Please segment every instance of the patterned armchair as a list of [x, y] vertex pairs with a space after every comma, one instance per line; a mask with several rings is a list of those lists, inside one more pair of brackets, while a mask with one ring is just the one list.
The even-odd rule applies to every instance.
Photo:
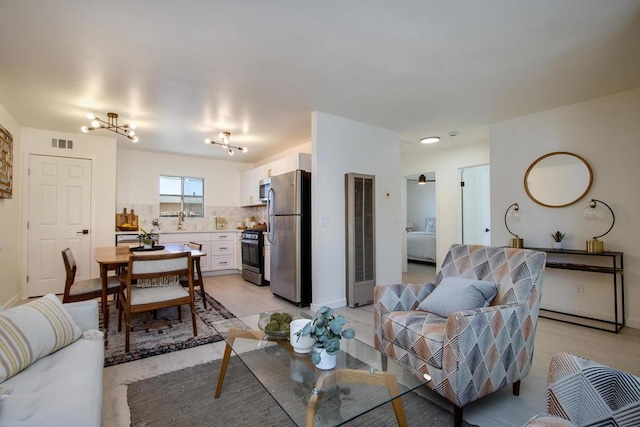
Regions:
[[581, 357], [566, 353], [558, 353], [552, 358], [549, 370], [547, 393], [547, 414], [536, 415], [526, 423], [524, 427], [602, 426], [640, 426], [640, 378]]
[[[513, 392], [518, 396], [520, 380], [528, 375], [531, 365], [546, 257], [545, 253], [531, 250], [464, 245], [452, 245], [436, 278], [435, 283], [379, 285], [374, 288], [374, 342], [376, 347], [393, 359], [401, 361], [432, 377], [431, 388], [454, 404], [455, 426], [461, 425], [464, 405], [513, 383]], [[418, 305], [439, 285], [443, 277], [455, 276], [499, 283], [499, 291], [489, 307], [455, 312], [446, 318], [418, 309]]]

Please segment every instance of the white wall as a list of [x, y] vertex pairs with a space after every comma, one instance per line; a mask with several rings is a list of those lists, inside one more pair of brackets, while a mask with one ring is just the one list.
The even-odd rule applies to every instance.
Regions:
[[22, 242], [21, 238], [23, 230], [20, 219], [22, 200], [22, 165], [20, 160], [21, 144], [21, 128], [17, 121], [0, 105], [0, 124], [13, 135], [13, 187], [11, 199], [0, 199], [0, 304], [6, 306], [16, 302], [20, 299], [21, 283], [18, 277], [23, 277], [20, 267], [20, 256], [22, 249]]
[[225, 161], [188, 156], [122, 149], [117, 152], [117, 194], [118, 204], [133, 204], [158, 203], [159, 175], [191, 176], [205, 179], [205, 205], [240, 206], [240, 180], [242, 172], [251, 168], [251, 164]]
[[437, 218], [436, 189], [436, 184], [433, 182], [427, 182], [426, 184], [420, 185], [413, 181], [407, 181], [407, 225], [410, 221], [413, 225], [413, 231], [425, 231], [425, 218], [430, 217]]
[[[67, 133], [24, 127], [22, 131], [22, 149], [21, 160], [23, 164], [21, 179], [25, 183], [21, 191], [22, 195], [23, 223], [26, 224], [28, 211], [28, 177], [27, 172], [29, 161], [29, 155], [34, 154], [91, 159], [92, 163], [91, 250], [99, 246], [111, 246], [114, 242], [113, 232], [115, 205], [116, 138], [110, 137], [105, 137], [82, 134]], [[67, 150], [51, 148], [51, 138], [70, 139], [74, 142], [74, 150]], [[22, 264], [26, 270], [27, 264], [27, 233], [24, 231], [22, 238], [24, 244]], [[91, 263], [91, 277], [99, 277], [99, 267], [97, 263]]]
[[436, 179], [437, 231], [437, 255], [436, 266], [440, 266], [451, 244], [461, 242], [459, 223], [460, 197], [460, 169], [466, 167], [480, 165], [489, 163], [489, 141], [453, 146], [449, 148], [443, 147], [426, 151], [422, 156], [413, 154], [402, 158], [402, 176], [419, 174], [426, 170], [435, 171]]
[[255, 163], [253, 167], [261, 166], [266, 164], [295, 154], [301, 153], [305, 153], [312, 154], [312, 143], [308, 142], [292, 148], [281, 152], [277, 154], [260, 160]]
[[[591, 198], [601, 199], [610, 205], [616, 214], [616, 224], [612, 231], [602, 239], [605, 243], [605, 250], [623, 251], [625, 255], [626, 309], [628, 325], [640, 328], [640, 289], [636, 284], [640, 282], [640, 228], [637, 224], [640, 210], [640, 194], [637, 187], [640, 182], [640, 145], [637, 138], [640, 133], [640, 88], [495, 124], [491, 128], [491, 197], [492, 237], [494, 245], [507, 245], [510, 238], [502, 222], [505, 209], [512, 203], [518, 202], [524, 214], [523, 220], [513, 225], [512, 230], [525, 239], [525, 247], [551, 247], [550, 233], [559, 230], [568, 233], [563, 241], [565, 248], [585, 250], [585, 241], [607, 230], [610, 223], [605, 221], [586, 221], [581, 213]], [[568, 151], [580, 155], [590, 163], [594, 173], [593, 186], [584, 200], [564, 208], [547, 208], [536, 204], [527, 197], [523, 184], [524, 174], [530, 164], [540, 156], [555, 151]], [[542, 307], [554, 308], [595, 317], [612, 318], [613, 290], [609, 275], [577, 273], [548, 269], [543, 291]], [[574, 284], [584, 284], [584, 297], [574, 296]]]
[[[345, 216], [344, 175], [351, 172], [375, 175], [376, 243], [376, 274], [377, 284], [401, 283], [401, 235], [405, 230], [401, 218], [400, 135], [396, 132], [319, 112], [314, 112], [312, 116], [312, 152], [313, 172], [312, 176], [313, 212], [312, 226], [313, 254], [313, 279], [312, 310], [324, 305], [338, 307], [346, 305], [345, 280]], [[324, 219], [326, 226], [320, 224]], [[384, 196], [388, 191], [389, 199]]]

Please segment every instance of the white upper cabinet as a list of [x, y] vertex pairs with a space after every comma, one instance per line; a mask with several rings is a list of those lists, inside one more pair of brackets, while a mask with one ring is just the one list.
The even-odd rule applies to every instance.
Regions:
[[241, 198], [241, 206], [253, 206], [262, 204], [259, 198], [259, 188], [260, 174], [260, 169], [251, 169], [243, 173], [243, 179], [241, 187], [242, 191]]
[[262, 205], [259, 196], [259, 185], [260, 181], [272, 176], [274, 176], [300, 169], [311, 172], [311, 154], [307, 153], [299, 153], [274, 161], [247, 171], [243, 173], [243, 181], [241, 187], [241, 206], [251, 206]]
[[281, 160], [281, 173], [285, 173], [293, 171], [299, 169], [306, 171], [311, 172], [311, 154], [305, 153], [299, 153], [294, 155], [286, 157]]

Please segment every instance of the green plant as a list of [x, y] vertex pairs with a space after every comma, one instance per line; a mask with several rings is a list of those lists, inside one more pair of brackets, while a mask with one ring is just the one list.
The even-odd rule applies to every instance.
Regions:
[[138, 237], [142, 239], [143, 242], [148, 243], [149, 243], [154, 240], [154, 234], [146, 231], [142, 228], [140, 228], [141, 233], [140, 233]]
[[551, 235], [555, 242], [561, 242], [565, 236], [566, 233], [561, 233], [560, 231], [556, 231], [556, 232], [551, 234]]
[[[324, 349], [329, 355], [336, 355], [340, 347], [340, 338], [349, 339], [355, 337], [355, 331], [350, 328], [341, 330], [346, 323], [346, 319], [341, 315], [335, 316], [331, 308], [323, 306], [315, 314], [311, 322], [305, 325], [303, 329], [295, 334], [299, 336], [310, 336], [316, 340], [314, 347]], [[312, 352], [312, 362], [317, 365], [320, 361], [320, 352]]]

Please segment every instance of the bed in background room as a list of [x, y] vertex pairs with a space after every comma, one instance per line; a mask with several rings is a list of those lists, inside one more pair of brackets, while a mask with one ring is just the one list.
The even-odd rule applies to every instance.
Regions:
[[425, 231], [416, 231], [408, 232], [407, 237], [407, 260], [434, 263], [436, 262], [436, 219], [432, 217], [425, 218]]

